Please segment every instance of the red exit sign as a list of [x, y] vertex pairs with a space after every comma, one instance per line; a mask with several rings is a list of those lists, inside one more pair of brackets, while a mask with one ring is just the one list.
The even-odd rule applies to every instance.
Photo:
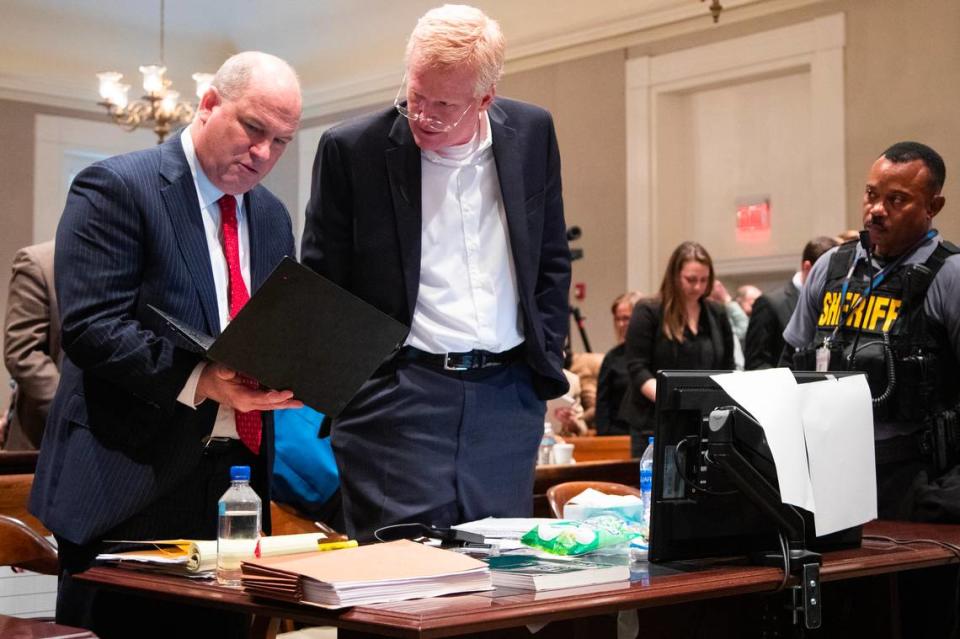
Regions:
[[737, 231], [743, 232], [760, 231], [769, 231], [770, 227], [770, 204], [768, 199], [763, 201], [754, 203], [737, 205], [736, 224]]

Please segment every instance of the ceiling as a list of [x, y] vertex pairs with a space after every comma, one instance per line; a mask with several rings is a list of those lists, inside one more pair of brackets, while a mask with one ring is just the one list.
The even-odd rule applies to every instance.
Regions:
[[[231, 53], [252, 49], [268, 51], [287, 59], [300, 73], [304, 91], [305, 114], [312, 115], [357, 105], [392, 93], [401, 76], [404, 41], [419, 16], [440, 2], [429, 0], [166, 0], [166, 64], [175, 87], [185, 94], [192, 90], [191, 72], [212, 71]], [[0, 97], [96, 109], [96, 71], [119, 70], [135, 88], [139, 83], [138, 65], [160, 61], [159, 0], [0, 0]], [[473, 2], [500, 21], [508, 40], [508, 71], [521, 61], [668, 24], [687, 22], [702, 30], [713, 26], [706, 3], [692, 0], [477, 0]], [[725, 0], [727, 17], [732, 9], [763, 3], [784, 5], [785, 0]]]

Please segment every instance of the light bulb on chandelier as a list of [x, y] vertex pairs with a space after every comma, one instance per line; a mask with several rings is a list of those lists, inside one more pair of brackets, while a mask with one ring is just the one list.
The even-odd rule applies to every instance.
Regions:
[[[132, 131], [142, 126], [150, 126], [158, 138], [158, 143], [162, 143], [173, 127], [191, 122], [196, 107], [188, 102], [180, 102], [180, 93], [171, 89], [171, 81], [165, 77], [166, 69], [163, 63], [165, 39], [164, 27], [165, 11], [164, 0], [160, 1], [160, 64], [140, 66], [138, 70], [142, 73], [144, 95], [139, 99], [131, 102], [128, 95], [131, 85], [122, 83], [123, 76], [120, 72], [111, 71], [98, 73], [100, 102], [114, 122]], [[195, 73], [191, 76], [196, 83], [196, 96], [199, 101], [209, 87], [214, 75], [209, 73]]]

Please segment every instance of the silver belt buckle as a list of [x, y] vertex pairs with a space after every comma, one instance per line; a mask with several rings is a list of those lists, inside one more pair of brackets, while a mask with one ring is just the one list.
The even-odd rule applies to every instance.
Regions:
[[458, 363], [451, 363], [451, 355], [459, 355], [461, 354], [451, 353], [444, 353], [443, 366], [444, 370], [455, 371], [465, 371], [470, 370], [470, 366], [463, 363], [466, 360], [470, 359], [469, 354], [465, 357], [461, 355], [458, 359]]
[[201, 439], [201, 442], [205, 450], [212, 443], [223, 443], [227, 442], [232, 438], [226, 437], [216, 436], [206, 436]]

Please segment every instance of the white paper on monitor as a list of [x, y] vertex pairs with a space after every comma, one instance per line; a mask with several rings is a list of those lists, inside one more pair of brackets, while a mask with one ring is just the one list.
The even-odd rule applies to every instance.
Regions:
[[797, 385], [814, 496], [817, 508], [814, 519], [816, 535], [821, 536], [864, 523], [877, 517], [877, 499], [872, 407], [870, 391], [864, 375], [854, 375]]
[[811, 512], [817, 512], [807, 459], [804, 434], [799, 408], [798, 385], [791, 371], [785, 368], [771, 369], [715, 375], [711, 376], [729, 396], [753, 416], [763, 429], [775, 463], [782, 502], [799, 506]]

